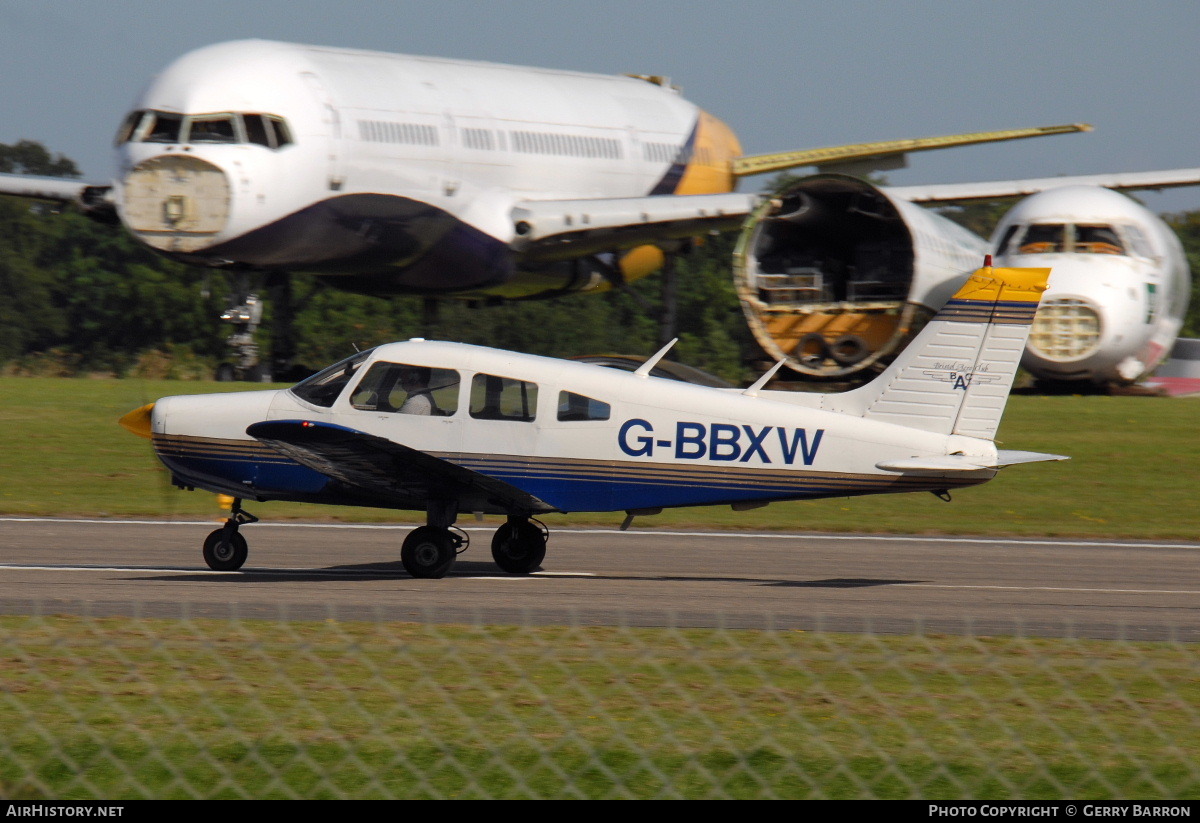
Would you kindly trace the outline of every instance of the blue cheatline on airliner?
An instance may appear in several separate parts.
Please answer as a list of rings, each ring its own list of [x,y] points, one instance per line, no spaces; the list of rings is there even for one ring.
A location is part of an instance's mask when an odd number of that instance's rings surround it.
[[[286,390],[167,397],[122,417],[123,426],[149,439],[178,486],[234,496],[231,518],[204,541],[204,558],[214,570],[235,570],[247,560],[247,545],[239,527],[254,521],[241,502],[278,500],[424,510],[428,522],[407,536],[400,556],[415,577],[441,577],[449,571],[466,538],[454,525],[460,511],[507,515],[492,541],[493,558],[508,573],[529,573],[541,567],[548,533],[534,517],[548,512],[625,511],[630,516],[656,513],[667,507],[725,504],[744,510],[775,501],[928,490],[944,497],[950,489],[984,483],[1003,466],[1065,457],[996,449],[994,437],[1049,270],[984,268],[973,274],[903,353],[869,385],[841,394],[790,393],[763,389],[778,367],[745,390],[698,386],[649,375],[665,348],[635,372],[455,343],[415,339],[363,351]]]

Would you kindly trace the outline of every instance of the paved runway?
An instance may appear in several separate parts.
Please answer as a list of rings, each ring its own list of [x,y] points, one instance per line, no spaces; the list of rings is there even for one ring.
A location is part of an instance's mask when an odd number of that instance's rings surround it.
[[[247,566],[237,573],[211,573],[200,556],[200,543],[216,524],[0,518],[0,613],[66,613],[260,617],[509,622],[749,628],[764,627],[886,632],[933,632],[1200,640],[1200,545],[1169,542],[1100,542],[1080,540],[785,534],[554,529],[543,572],[526,577],[501,574],[490,560],[491,529],[464,523],[474,543],[444,580],[412,580],[399,564],[399,546],[409,526],[355,526],[261,523],[242,529],[251,546]]]

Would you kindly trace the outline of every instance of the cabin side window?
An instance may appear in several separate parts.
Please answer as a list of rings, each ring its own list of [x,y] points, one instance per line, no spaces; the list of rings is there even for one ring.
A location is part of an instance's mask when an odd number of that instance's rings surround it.
[[[562,421],[602,421],[610,419],[611,413],[611,406],[607,403],[575,393],[566,391],[560,391],[558,401],[557,420]]]
[[[470,416],[477,419],[522,421],[527,422],[535,419],[538,387],[533,383],[512,378],[480,373],[475,375],[472,381],[470,407]]]
[[[371,349],[356,354],[331,366],[295,385],[291,390],[294,395],[311,404],[330,408],[350,381],[363,362],[369,357]]]
[[[459,394],[460,376],[456,370],[392,362],[378,362],[373,364],[351,395],[350,404],[358,410],[429,416],[451,416],[457,411]]]

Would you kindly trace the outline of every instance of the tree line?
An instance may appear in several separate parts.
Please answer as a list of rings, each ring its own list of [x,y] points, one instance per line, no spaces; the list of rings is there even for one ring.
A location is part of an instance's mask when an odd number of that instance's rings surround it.
[[[0,373],[23,374],[209,377],[226,354],[224,339],[231,329],[217,320],[233,287],[227,274],[184,266],[151,253],[118,227],[99,224],[69,209],[60,214],[18,198],[0,198]],[[305,275],[295,275],[294,293],[299,297],[295,324],[300,362],[318,368],[365,347],[419,335],[562,357],[606,353],[647,355],[657,349],[662,297],[659,278],[653,277],[604,293],[481,307],[446,299],[432,321],[420,297],[370,297],[343,292]],[[678,260],[678,359],[736,382],[751,376],[749,364],[762,358],[746,327],[732,283],[730,266],[733,238],[714,238]],[[0,172],[78,177],[74,162],[30,140],[0,146]],[[1200,271],[1200,211],[1168,217],[1185,244],[1194,271]],[[1004,208],[975,206],[948,214],[985,235]],[[1200,298],[1194,295],[1185,334],[1200,334]]]

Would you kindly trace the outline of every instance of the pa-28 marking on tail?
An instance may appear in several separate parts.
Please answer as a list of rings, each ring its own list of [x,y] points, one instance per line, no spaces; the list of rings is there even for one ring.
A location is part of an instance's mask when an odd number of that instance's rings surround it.
[[[238,570],[247,559],[247,544],[239,529],[256,519],[242,508],[242,500],[279,500],[424,510],[428,520],[405,539],[400,559],[413,577],[442,578],[466,545],[466,535],[453,527],[460,511],[506,515],[491,541],[493,559],[506,572],[525,575],[541,568],[549,533],[534,517],[548,512],[625,511],[629,516],[656,513],[667,507],[725,504],[741,511],[775,501],[917,491],[946,495],[949,489],[984,483],[1009,464],[1067,459],[1056,455],[998,450],[993,440],[1050,269],[985,268],[976,272],[892,364],[871,383],[840,395],[764,391],[773,371],[745,390],[712,388],[652,377],[649,373],[666,348],[633,373],[587,364],[447,342],[409,340],[361,352],[288,389],[165,398],[122,417],[125,427],[148,438],[177,485],[235,496],[231,518],[204,541],[204,559],[213,570]]]

